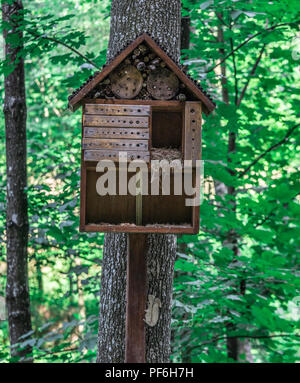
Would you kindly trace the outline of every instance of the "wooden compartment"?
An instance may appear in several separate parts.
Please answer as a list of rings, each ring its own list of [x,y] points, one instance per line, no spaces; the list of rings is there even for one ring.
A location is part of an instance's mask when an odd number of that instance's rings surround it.
[[[81,193],[81,213],[80,231],[97,231],[104,232],[108,231],[121,232],[138,232],[169,233],[181,233],[192,234],[198,232],[199,218],[199,208],[195,207],[185,206],[185,199],[193,197],[184,195],[174,195],[174,177],[171,171],[170,178],[171,180],[170,185],[171,195],[162,195],[162,191],[160,187],[159,195],[145,195],[140,197],[128,195],[104,196],[97,195],[96,185],[97,179],[104,173],[96,172],[96,163],[92,166],[82,167],[82,188],[87,193]],[[141,225],[137,225],[138,215],[141,214]],[[151,188],[151,174],[149,174],[149,192]],[[118,174],[117,172],[117,195],[119,189]],[[141,211],[138,213],[137,205]],[[129,177],[133,176],[132,172]]]
[[[192,207],[185,206],[185,199],[188,198],[184,195],[176,195],[172,192],[173,188],[173,178],[171,175],[171,195],[153,195],[143,196],[143,208],[142,219],[143,225],[159,225],[170,226],[177,225],[181,226],[192,227],[193,223],[193,214]]]
[[[97,174],[94,167],[101,160],[111,160],[119,167],[124,160],[126,151],[128,161],[137,160],[145,161],[148,168],[162,160],[166,160],[170,163],[179,159],[183,165],[187,159],[194,168],[201,159],[201,117],[202,109],[208,116],[217,106],[197,81],[191,79],[148,34],[144,33],[132,42],[110,62],[92,76],[69,96],[69,108],[73,111],[83,105],[82,128],[80,230],[85,231],[104,232],[108,231],[117,232],[197,233],[199,226],[199,207],[185,207],[185,199],[192,196],[176,195],[120,196],[99,196],[96,191]]]
[[[147,106],[104,104],[88,104],[84,106],[82,148],[84,152],[84,161],[88,162],[109,159],[117,162],[119,159],[119,152],[128,151],[128,160],[141,159],[149,163],[150,158],[149,146],[150,136],[151,114],[151,107]]]
[[[181,112],[169,110],[163,111],[159,110],[158,112],[154,110],[152,114],[152,147],[157,148],[165,147],[168,148],[178,148],[178,149],[182,147],[182,129],[183,125],[182,120],[183,117]]]
[[[136,200],[135,196],[128,195],[124,196],[117,195],[115,196],[105,195],[107,196],[101,196],[97,194],[96,185],[97,179],[104,173],[98,172],[97,173],[95,168],[86,168],[86,200],[90,202],[87,205],[85,220],[84,225],[108,225],[135,224],[136,220]],[[118,178],[117,178],[117,191],[119,187]]]

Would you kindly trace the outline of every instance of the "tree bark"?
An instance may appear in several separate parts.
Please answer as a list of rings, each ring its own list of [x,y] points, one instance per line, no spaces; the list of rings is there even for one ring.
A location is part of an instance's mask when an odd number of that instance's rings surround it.
[[[130,42],[144,32],[148,32],[157,39],[164,50],[178,62],[180,61],[180,37],[181,15],[181,0],[111,0],[111,25],[109,46],[107,56],[109,61]],[[125,361],[125,316],[127,235],[110,233],[105,235],[101,285],[97,363],[121,363]],[[146,362],[150,363],[159,362],[169,362],[170,354],[170,342],[171,304],[173,285],[174,266],[176,254],[176,235],[159,235],[149,234],[148,239],[147,270],[148,286],[148,295],[151,294],[160,299],[162,305],[158,322],[155,326],[146,328]]]
[[[13,68],[12,72],[5,77],[5,89],[4,108],[6,139],[7,190],[7,218],[6,222],[7,248],[7,274],[6,297],[8,316],[10,342],[12,346],[18,342],[20,337],[31,330],[30,302],[28,284],[27,260],[28,227],[27,204],[27,196],[26,192],[27,182],[26,155],[26,107],[24,61],[18,55],[23,47],[22,34],[18,29],[21,18],[19,12],[23,11],[22,1],[16,1],[9,3],[2,1],[2,9],[3,21],[11,24],[9,31],[4,29],[5,51],[5,57]],[[22,350],[12,349],[12,356],[24,357],[31,350],[30,346]],[[8,42],[8,38],[13,35],[18,36],[19,40],[17,46]]]

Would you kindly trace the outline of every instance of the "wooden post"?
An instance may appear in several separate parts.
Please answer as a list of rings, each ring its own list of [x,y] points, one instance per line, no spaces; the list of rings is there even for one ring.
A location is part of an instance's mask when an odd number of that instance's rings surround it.
[[[127,276],[127,293],[126,316],[126,337],[125,341],[126,345],[125,358],[125,363],[145,363],[145,357],[146,348],[145,341],[145,324],[144,320],[146,307],[146,272],[147,234],[129,234],[128,237]]]
[[[136,225],[138,226],[142,225],[142,206],[143,198],[142,191],[143,185],[142,187],[143,172],[141,168],[137,173],[136,176]]]

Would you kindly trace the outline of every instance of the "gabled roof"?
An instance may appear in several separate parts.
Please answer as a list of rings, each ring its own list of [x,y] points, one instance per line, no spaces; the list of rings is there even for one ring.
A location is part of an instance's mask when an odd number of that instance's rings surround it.
[[[114,59],[107,65],[104,65],[101,72],[97,71],[79,88],[73,92],[73,93],[69,98],[69,103],[68,105],[71,110],[76,110],[81,104],[82,99],[86,97],[90,91],[91,91],[103,80],[135,49],[142,43],[146,42],[151,49],[164,61],[169,69],[174,72],[181,81],[194,96],[194,97],[202,102],[204,107],[204,111],[208,114],[214,110],[216,106],[212,99],[196,80],[194,80],[187,74],[185,72],[182,65],[176,64],[164,51],[147,33],[144,33],[140,36],[122,51],[118,53]]]

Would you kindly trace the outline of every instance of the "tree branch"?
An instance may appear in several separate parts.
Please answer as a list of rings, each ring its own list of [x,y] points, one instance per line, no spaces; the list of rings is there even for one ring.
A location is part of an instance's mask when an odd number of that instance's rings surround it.
[[[76,49],[71,46],[70,45],[59,40],[53,37],[46,36],[45,34],[41,34],[25,29],[24,31],[31,35],[35,37],[35,39],[40,38],[50,41],[55,42],[55,43],[63,46],[79,56],[96,68],[100,70],[102,70],[102,68],[98,66],[91,60]],[[13,26],[18,26],[15,21],[11,19],[10,15],[9,15],[2,10],[3,14],[4,14],[8,17]]]
[[[249,335],[243,334],[245,335],[240,335],[230,336],[230,338],[238,338],[259,339],[263,339],[285,337],[290,337],[294,336],[296,337],[300,337],[300,335],[288,334],[268,335]],[[191,347],[191,350],[198,349],[196,348],[201,348],[209,344],[224,340],[225,340],[229,337],[227,336],[221,336],[219,337],[218,337],[206,342],[203,342],[202,344]]]
[[[238,86],[237,71],[236,60],[234,52],[232,55],[233,63],[234,74],[235,86],[235,105],[237,105],[238,99]],[[233,40],[234,39],[230,38],[230,45],[232,51],[233,49]]]
[[[248,77],[245,85],[242,90],[239,98],[236,104],[239,107],[243,99],[250,82],[255,73],[259,63],[261,59],[266,46],[266,44],[264,44],[256,61]]]
[[[37,35],[30,31],[26,30],[26,32],[37,38],[39,38],[46,39],[46,40],[54,42],[65,47],[82,58],[96,68],[100,70],[102,70],[102,68],[98,66],[93,61],[89,59],[84,55],[77,50],[71,46],[55,38],[46,36],[44,35]]]
[[[245,45],[250,41],[255,38],[263,34],[264,32],[269,31],[271,32],[272,31],[280,27],[298,23],[298,21],[294,22],[277,24],[276,24],[262,31],[258,32],[255,34],[246,39],[244,42],[240,44],[229,53],[223,58],[221,59],[219,63],[215,65],[207,71],[206,72],[206,73],[210,73],[212,71],[217,67],[223,63],[225,61],[234,53]]]
[[[246,169],[240,173],[238,177],[240,178],[244,176],[250,169],[253,166],[262,158],[268,153],[276,148],[281,145],[287,142],[289,137],[290,137],[296,128],[300,126],[300,124],[296,124],[296,125],[290,128],[287,132],[283,139],[269,147],[266,151],[261,154],[255,159],[254,159]]]

